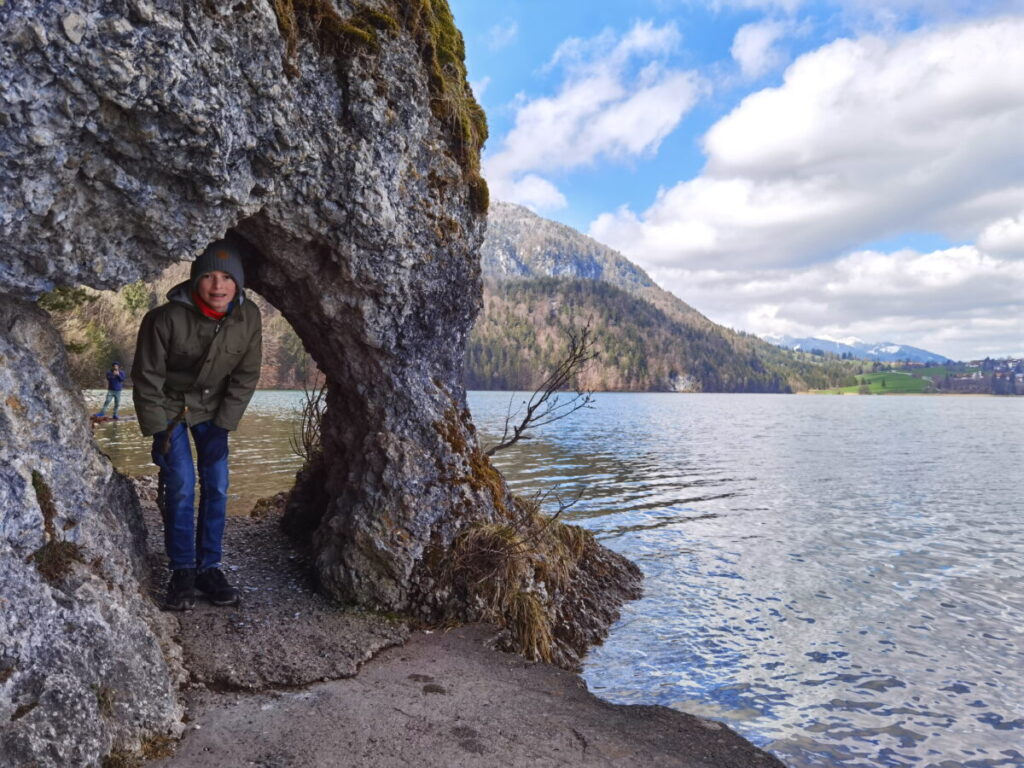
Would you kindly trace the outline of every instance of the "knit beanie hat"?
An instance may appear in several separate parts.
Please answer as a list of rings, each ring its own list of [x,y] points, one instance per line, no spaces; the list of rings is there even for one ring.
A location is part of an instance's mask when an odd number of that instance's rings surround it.
[[[199,257],[193,261],[190,274],[191,289],[195,291],[199,280],[203,275],[215,271],[227,272],[235,280],[239,297],[244,287],[244,271],[240,253],[236,246],[226,240],[219,240],[209,245]]]

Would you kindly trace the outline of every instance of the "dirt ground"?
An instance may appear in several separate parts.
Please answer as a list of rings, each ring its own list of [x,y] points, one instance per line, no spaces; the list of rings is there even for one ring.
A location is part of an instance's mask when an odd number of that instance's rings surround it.
[[[307,560],[279,530],[277,512],[272,506],[262,518],[230,518],[225,539],[225,572],[243,594],[239,608],[217,608],[200,600],[195,610],[179,614],[180,638],[190,678],[183,692],[188,712],[188,727],[172,756],[150,761],[145,765],[187,768],[288,768],[416,766],[684,766],[694,768],[769,768],[783,765],[720,724],[662,707],[611,705],[590,694],[580,676],[492,649],[495,628],[476,624],[447,632],[412,631],[400,620],[339,608],[314,591]],[[159,597],[166,580],[159,515],[151,502],[147,509],[155,597]],[[152,501],[152,491],[143,480],[139,492]]]

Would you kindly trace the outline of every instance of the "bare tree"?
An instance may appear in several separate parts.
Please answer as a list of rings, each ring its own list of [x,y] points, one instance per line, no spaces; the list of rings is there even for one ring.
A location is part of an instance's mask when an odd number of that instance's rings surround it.
[[[498,451],[504,449],[529,436],[529,430],[541,427],[566,417],[580,409],[591,407],[593,396],[592,389],[579,387],[579,374],[586,363],[599,355],[593,349],[594,341],[589,321],[581,330],[568,329],[569,342],[567,351],[555,368],[529,398],[513,412],[514,393],[510,400],[501,440],[484,452],[486,456],[492,456]],[[570,388],[575,390],[571,397],[562,398],[561,393]]]

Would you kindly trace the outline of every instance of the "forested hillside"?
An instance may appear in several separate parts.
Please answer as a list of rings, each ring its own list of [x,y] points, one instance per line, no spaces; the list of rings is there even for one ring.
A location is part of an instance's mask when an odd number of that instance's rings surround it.
[[[590,323],[599,357],[588,365],[581,383],[594,389],[661,391],[786,392],[853,384],[856,364],[782,350],[755,337],[717,325],[677,297],[659,288],[645,272],[615,251],[566,226],[537,216],[523,207],[501,202],[492,204],[481,259],[485,278],[483,311],[472,332],[466,367],[467,384],[472,388],[533,388],[556,361],[571,329]]]

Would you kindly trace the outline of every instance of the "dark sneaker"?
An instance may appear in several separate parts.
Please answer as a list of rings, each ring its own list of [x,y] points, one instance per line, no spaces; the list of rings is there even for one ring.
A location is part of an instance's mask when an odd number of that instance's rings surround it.
[[[232,606],[239,604],[239,592],[230,585],[221,570],[217,568],[211,568],[197,572],[195,583],[196,588],[205,594],[212,604],[220,606]]]
[[[195,603],[195,588],[196,574],[195,569],[186,568],[173,570],[169,584],[166,598],[162,606],[164,610],[173,611],[181,611],[194,609]]]

